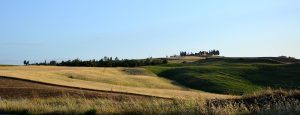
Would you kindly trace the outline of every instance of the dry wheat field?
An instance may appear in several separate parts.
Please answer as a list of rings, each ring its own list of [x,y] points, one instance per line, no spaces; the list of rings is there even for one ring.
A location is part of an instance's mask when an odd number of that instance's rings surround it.
[[[0,66],[0,113],[23,114],[292,114],[300,112],[300,104],[299,99],[300,95],[300,91],[296,90],[277,90],[269,89],[240,96],[236,95],[229,95],[210,93],[202,91],[190,89],[175,83],[167,79],[156,76],[155,74],[143,68],[114,68],[92,67],[65,67],[43,66]]]

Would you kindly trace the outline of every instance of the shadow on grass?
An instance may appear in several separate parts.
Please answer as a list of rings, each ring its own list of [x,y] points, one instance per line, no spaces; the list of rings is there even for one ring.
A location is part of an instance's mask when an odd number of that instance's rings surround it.
[[[256,69],[238,68],[235,64],[230,66],[236,66],[235,68],[228,68],[220,66],[221,69],[217,70],[210,68],[203,68],[191,67],[185,66],[187,67],[172,68],[164,70],[158,73],[158,77],[159,76],[172,80],[177,83],[186,87],[199,90],[216,93],[229,94],[241,94],[257,90],[260,87],[282,88],[285,89],[300,89],[300,63],[294,64],[276,65],[262,64],[257,65],[253,64],[252,67]],[[220,73],[224,73],[229,73],[224,75],[224,79]]]
[[[197,76],[196,74],[200,73],[199,72],[192,69],[186,68],[175,68],[177,69],[172,69],[164,71],[158,74],[158,76],[164,77],[166,78],[175,81],[177,85],[178,84],[185,86],[189,88],[201,90],[209,92],[218,93],[232,93],[239,94],[242,92],[238,92],[228,91],[227,89],[219,87],[221,86],[207,79],[202,78]]]

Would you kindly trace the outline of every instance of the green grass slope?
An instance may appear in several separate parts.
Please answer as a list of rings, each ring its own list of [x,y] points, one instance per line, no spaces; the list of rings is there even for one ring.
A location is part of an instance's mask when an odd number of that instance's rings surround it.
[[[180,84],[190,88],[201,90],[209,92],[219,93],[226,94],[241,94],[255,91],[256,90],[268,87],[276,88],[280,88],[295,89],[300,88],[300,63],[288,64],[283,64],[273,60],[256,58],[249,59],[245,58],[244,59],[234,58],[215,58],[213,59],[206,59],[188,63],[175,63],[158,66],[150,66],[144,67],[158,75],[158,76],[170,79]]]

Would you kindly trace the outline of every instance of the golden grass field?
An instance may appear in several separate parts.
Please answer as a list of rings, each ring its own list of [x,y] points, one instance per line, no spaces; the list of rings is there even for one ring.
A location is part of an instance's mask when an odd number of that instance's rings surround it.
[[[134,94],[126,93],[114,92],[106,91],[108,92],[87,89],[77,88],[62,86],[52,85],[30,81],[22,80],[14,78],[8,77],[0,77],[0,99],[21,99],[28,98],[26,99],[39,98],[57,98],[67,96],[77,98],[85,98],[90,99],[95,98],[100,99],[125,100],[131,98],[139,99],[150,98],[156,98],[152,96]],[[166,99],[164,98],[159,98],[162,99]]]
[[[241,96],[222,95],[192,90],[173,83],[169,80],[155,76],[156,75],[142,68],[108,68],[68,67],[46,66],[0,66],[0,114],[223,114],[229,115],[238,114],[276,114],[280,115],[285,114],[300,114],[299,90],[278,90],[268,89]]]
[[[188,62],[193,62],[198,60],[205,59],[205,57],[193,56],[181,56],[179,57],[172,57],[168,58],[168,62],[171,63],[182,63],[183,61]]]
[[[83,88],[96,90],[103,91],[120,92],[146,95],[169,98],[178,97],[184,98],[185,97],[196,97],[200,96],[204,98],[231,98],[236,96],[223,95],[210,93],[199,91],[192,90],[178,85],[169,80],[155,76],[155,75],[148,72],[142,68],[134,68],[140,71],[146,71],[139,75],[137,74],[133,74],[123,71],[129,68],[115,68],[93,67],[66,67],[44,66],[0,66],[0,76],[4,76],[9,77],[34,81],[45,83],[58,85],[63,86],[67,86],[79,88]]]

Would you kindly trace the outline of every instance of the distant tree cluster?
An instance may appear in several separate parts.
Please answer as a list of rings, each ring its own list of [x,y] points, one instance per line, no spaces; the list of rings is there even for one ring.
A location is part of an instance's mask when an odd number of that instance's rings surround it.
[[[191,53],[193,52],[189,53],[185,51],[181,51],[180,53],[180,56],[209,56],[220,55],[220,51],[218,50],[210,50],[208,51],[201,51],[197,53]]]
[[[282,58],[293,59],[297,59],[295,57],[285,56],[280,56],[277,58]]]
[[[99,60],[94,60],[96,59],[85,61],[78,59],[71,60],[59,62],[59,63],[54,60],[47,63],[45,60],[44,62],[31,64],[32,65],[44,65],[61,66],[75,66],[94,67],[135,67],[140,66],[155,65],[166,64],[168,63],[167,59],[161,58],[150,58],[137,60],[133,59],[129,60],[129,59],[120,59],[116,57],[115,58],[111,57],[105,57]]]
[[[25,60],[23,62],[24,65],[29,65],[29,61]]]

